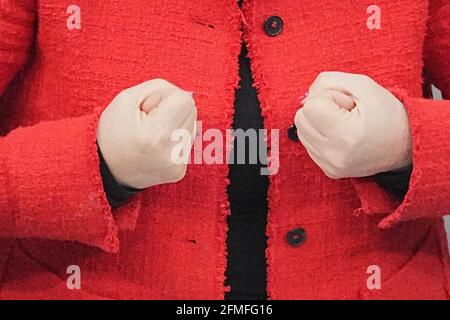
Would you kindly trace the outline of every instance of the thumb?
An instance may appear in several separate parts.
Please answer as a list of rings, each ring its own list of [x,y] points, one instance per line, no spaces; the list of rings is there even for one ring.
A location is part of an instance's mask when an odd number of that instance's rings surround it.
[[[141,110],[142,111],[148,114],[155,108],[156,108],[159,103],[161,100],[161,93],[157,92],[156,92],[152,94],[143,101],[140,108]]]
[[[305,117],[314,128],[326,136],[332,133],[334,126],[350,114],[348,109],[354,107],[354,103],[352,99],[344,94],[335,92],[333,93],[328,90],[327,91],[308,98],[305,102],[303,108],[300,109]],[[296,116],[295,122],[300,121]]]
[[[356,108],[356,104],[353,98],[349,95],[341,91],[333,90],[329,90],[328,93],[329,95],[339,107],[348,111],[351,111],[355,106]]]
[[[316,93],[317,94],[307,96],[306,98],[301,101],[301,105],[305,105],[309,100],[319,97],[325,97],[333,101],[337,105],[341,108],[350,111],[355,107],[356,107],[356,103],[352,97],[352,96],[347,93],[346,92],[332,89],[329,89],[322,92]]]

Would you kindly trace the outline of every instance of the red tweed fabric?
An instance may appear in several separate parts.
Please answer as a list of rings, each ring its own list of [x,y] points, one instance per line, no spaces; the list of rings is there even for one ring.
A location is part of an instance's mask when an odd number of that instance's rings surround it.
[[[381,30],[370,30],[366,27],[368,0],[246,1],[242,13],[234,0],[200,1],[151,1],[147,0],[73,1],[81,10],[81,29],[68,29],[66,25],[68,1],[5,0],[0,3],[0,229],[0,299],[146,299],[221,299],[224,295],[224,273],[226,264],[227,164],[191,165],[185,179],[179,183],[151,188],[114,213],[109,209],[101,183],[96,152],[95,133],[99,113],[120,90],[158,76],[194,92],[203,128],[230,129],[232,122],[234,91],[238,83],[238,56],[242,38],[248,42],[255,83],[262,106],[266,129],[280,129],[280,171],[270,178],[267,263],[268,267],[268,292],[271,299],[364,299],[449,298],[449,258],[441,216],[450,212],[450,101],[432,101],[421,98],[422,71],[449,96],[450,89],[450,4],[443,0],[381,0],[376,3],[381,9]],[[369,179],[329,180],[310,159],[302,146],[289,140],[285,132],[292,122],[299,96],[305,92],[318,73],[327,70],[367,74],[401,98],[408,110],[413,134],[414,168],[410,189],[403,203],[397,203]],[[285,27],[278,37],[268,37],[263,30],[264,21],[273,14],[282,17]],[[286,232],[299,225],[307,231],[307,241],[298,248],[290,247],[285,240]],[[66,269],[70,264],[81,267],[81,290],[68,290]],[[367,268],[372,265],[381,267],[381,290],[370,290],[366,288]]]

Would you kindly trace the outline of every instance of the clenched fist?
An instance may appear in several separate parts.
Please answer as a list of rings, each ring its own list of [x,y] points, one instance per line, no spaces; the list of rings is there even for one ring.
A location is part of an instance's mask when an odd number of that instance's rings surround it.
[[[177,143],[171,137],[173,132],[178,129],[184,129],[189,132],[193,141],[197,113],[192,93],[184,91],[166,81],[159,79],[154,79],[125,90],[117,95],[103,112],[100,118],[97,133],[97,141],[103,156],[110,170],[117,182],[124,186],[140,189],[160,184],[175,182],[183,178],[185,174],[187,163],[173,160],[173,149]]]
[[[396,170],[411,164],[412,158],[412,146],[410,129],[407,115],[402,103],[386,89],[382,87],[369,77],[361,75],[337,72],[324,72],[319,75],[311,86],[307,97],[303,102],[303,107],[299,109],[295,116],[295,122],[300,140],[315,163],[331,178],[359,177],[370,176],[377,173]]]

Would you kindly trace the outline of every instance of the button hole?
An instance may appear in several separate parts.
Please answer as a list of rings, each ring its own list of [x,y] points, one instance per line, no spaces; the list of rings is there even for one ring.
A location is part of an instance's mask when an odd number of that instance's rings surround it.
[[[215,26],[211,24],[198,21],[193,21],[193,23],[198,24],[204,26],[206,26],[211,29],[215,29]]]

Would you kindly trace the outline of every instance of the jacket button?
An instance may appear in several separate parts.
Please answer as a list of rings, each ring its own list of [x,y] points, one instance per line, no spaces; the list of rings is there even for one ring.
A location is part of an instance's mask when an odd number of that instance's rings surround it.
[[[283,23],[282,19],[278,16],[271,16],[265,21],[264,28],[266,32],[269,36],[276,36],[281,33],[281,32],[283,28]]]
[[[299,139],[297,133],[297,127],[294,125],[292,125],[288,130],[287,132],[288,134],[289,139],[296,142],[300,140]]]
[[[293,228],[288,232],[286,236],[286,240],[290,246],[297,247],[301,245],[306,239],[306,233],[304,229],[300,228]]]

